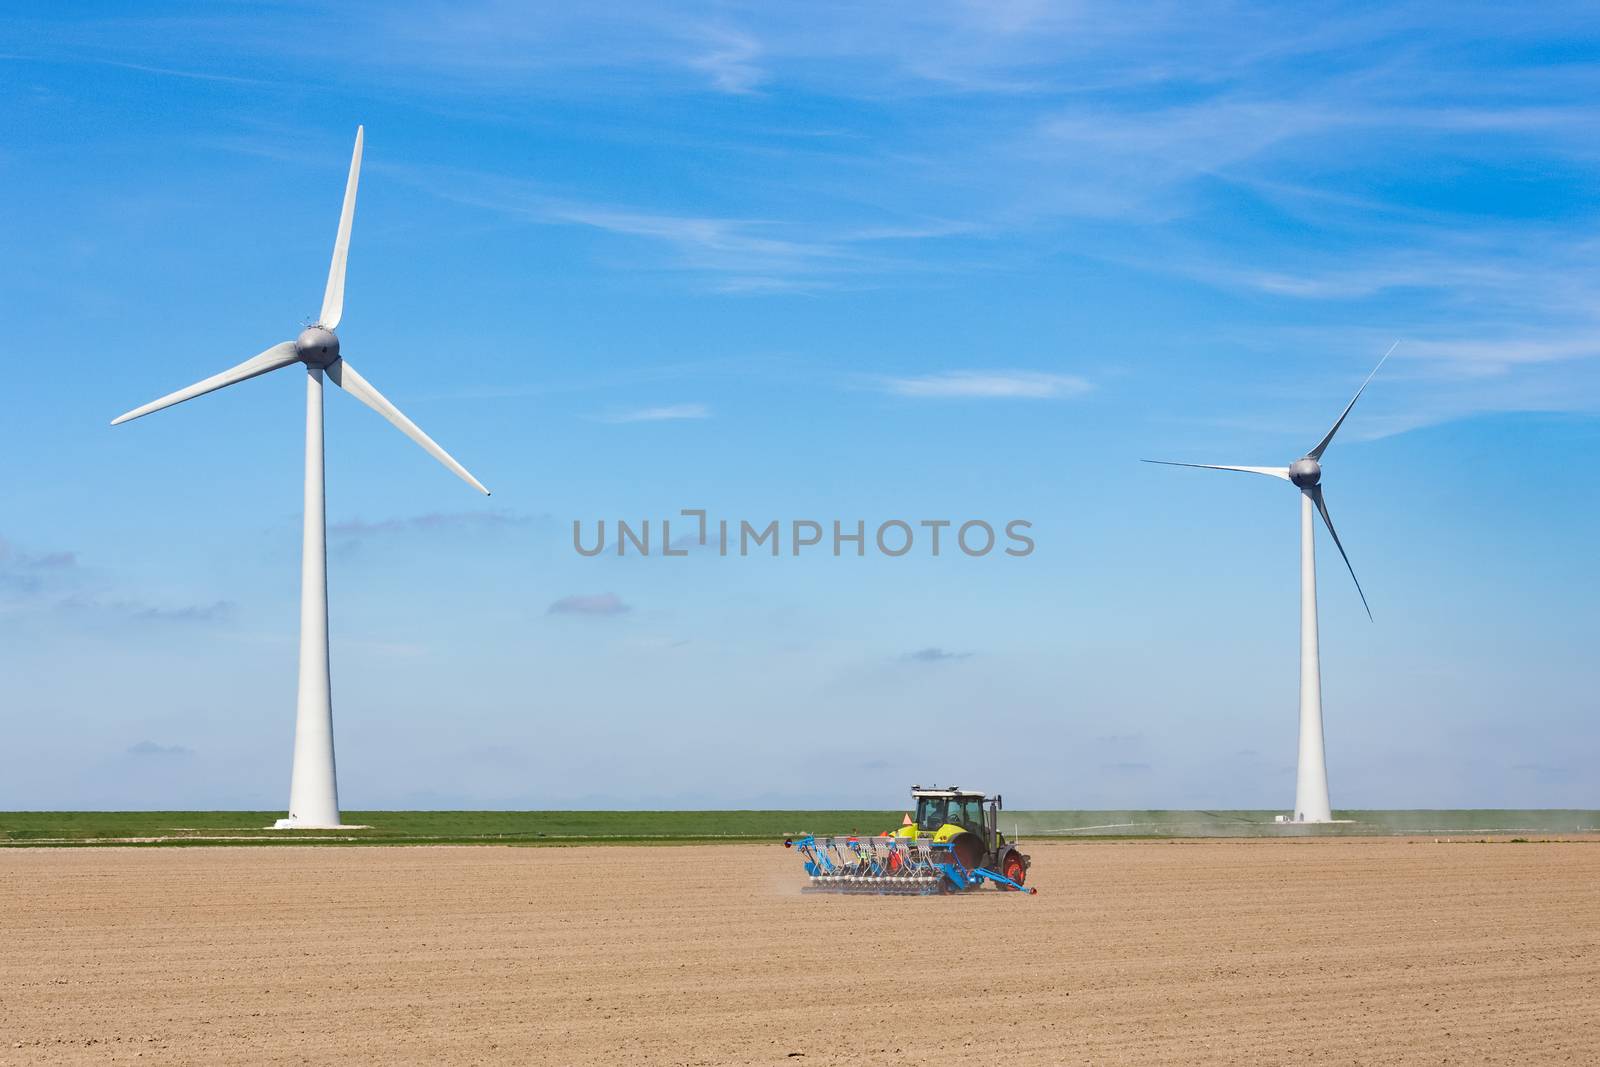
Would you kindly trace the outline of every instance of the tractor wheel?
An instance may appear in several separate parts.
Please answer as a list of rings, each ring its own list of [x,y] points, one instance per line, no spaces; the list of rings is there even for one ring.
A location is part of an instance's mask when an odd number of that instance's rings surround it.
[[[1026,867],[1020,854],[1013,851],[1007,855],[1002,867],[1001,873],[1007,878],[1019,885],[1025,885]],[[1002,886],[1003,890],[1010,888]]]

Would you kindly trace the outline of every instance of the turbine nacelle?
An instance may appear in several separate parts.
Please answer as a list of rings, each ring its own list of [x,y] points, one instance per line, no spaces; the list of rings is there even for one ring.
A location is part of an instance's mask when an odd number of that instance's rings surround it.
[[[337,335],[331,330],[318,325],[309,327],[301,332],[294,343],[296,358],[312,367],[325,368],[340,358],[340,345]]]
[[[1321,467],[1317,460],[1309,457],[1305,457],[1294,462],[1288,469],[1289,480],[1299,488],[1307,489],[1319,484],[1321,476]]]

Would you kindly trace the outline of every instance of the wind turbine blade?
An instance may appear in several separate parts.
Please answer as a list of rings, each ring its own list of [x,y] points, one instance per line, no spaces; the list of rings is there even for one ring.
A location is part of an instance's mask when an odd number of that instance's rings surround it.
[[[1333,439],[1364,390],[1390,355],[1400,343],[1397,339],[1364,382],[1332,427],[1318,444],[1307,454],[1309,458],[1319,460],[1326,449],[1331,443]]]
[[[487,496],[491,493],[461,465],[388,400],[384,397],[343,358],[327,366],[326,371],[333,382],[384,417],[460,478]]]
[[[112,420],[112,425],[124,423],[193,398],[266,373],[294,362],[298,359],[295,343],[286,340],[227,370],[134,409]]]
[[[342,317],[348,248],[353,222],[363,145],[364,127],[358,126],[342,209],[326,287],[319,325],[328,330],[336,329]]]
[[[1153,460],[1146,459],[1141,461],[1154,464],[1240,472],[1257,474],[1289,480],[1289,470],[1285,467],[1267,467],[1245,466],[1212,465]]]
[[[1371,620],[1372,614],[1361,586],[1331,520],[1324,498],[1322,488],[1320,484],[1312,486],[1307,490],[1316,506],[1346,565],[1355,584],[1364,606]]]

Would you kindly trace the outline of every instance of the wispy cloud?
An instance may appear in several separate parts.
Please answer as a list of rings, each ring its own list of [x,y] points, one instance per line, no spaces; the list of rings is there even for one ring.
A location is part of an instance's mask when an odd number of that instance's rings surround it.
[[[882,390],[894,395],[919,398],[998,398],[1053,399],[1077,396],[1092,390],[1092,384],[1080,377],[1050,373],[1019,371],[950,371],[930,375],[911,377],[885,377],[877,383]]]
[[[1427,339],[1408,344],[1407,358],[1422,361],[1435,361],[1453,366],[1469,376],[1489,376],[1502,374],[1518,367],[1538,364],[1561,363],[1600,357],[1600,329],[1571,336],[1540,336],[1529,333],[1519,337],[1486,338],[1474,337]]]
[[[61,550],[40,551],[24,549],[0,537],[0,611],[39,619],[50,615],[104,623],[209,624],[231,622],[238,610],[233,601],[221,600],[198,604],[171,604],[155,602],[114,589],[104,576],[82,566],[76,552]]]
[[[237,612],[237,606],[233,601],[221,600],[209,604],[172,607],[120,602],[107,605],[113,610],[124,612],[133,620],[150,622],[191,623],[211,623],[232,621]]]
[[[1416,195],[1419,173],[1504,174],[1535,200],[1560,174],[1592,174],[1600,122],[1590,105],[1600,78],[1579,64],[1530,64],[1522,47],[1486,55],[1482,27],[1447,17],[1434,5],[1406,3],[1325,20],[1313,28],[1274,5],[1243,3],[1223,26],[1200,10],[1168,3],[1132,27],[1115,4],[1091,2],[1065,10],[1025,3],[930,3],[911,13],[856,12],[835,22],[770,12],[728,11],[710,28],[642,15],[598,50],[574,49],[585,20],[491,15],[448,33],[471,35],[536,80],[581,68],[598,76],[619,64],[652,71],[661,90],[747,93],[818,92],[863,106],[872,117],[913,115],[918,97],[949,98],[937,123],[841,124],[846,136],[818,140],[814,130],[694,146],[714,154],[722,177],[714,215],[692,195],[633,206],[589,188],[564,197],[542,187],[451,178],[436,183],[441,194],[548,224],[574,225],[658,247],[663,253],[637,265],[702,273],[720,293],[777,294],[872,284],[884,277],[940,270],[944,258],[873,242],[874,230],[904,242],[963,236],[963,271],[1011,267],[1030,245],[1287,300],[1371,302],[1397,293],[1432,294],[1424,315],[1490,319],[1509,303],[1554,305],[1586,274],[1568,250],[1586,238],[1583,220],[1560,219],[1564,232],[1532,241],[1521,217],[1508,241],[1473,242],[1494,217],[1469,197]],[[1570,36],[1571,13],[1553,9],[1531,18],[1494,20],[1493,36],[1528,47]],[[720,190],[764,188],[774,160],[785,161],[785,197],[723,197]],[[448,49],[420,61],[471,63],[477,52]],[[932,383],[912,395],[973,395],[954,383]],[[417,47],[438,37],[437,18],[415,26]]]
[[[77,554],[71,551],[59,550],[40,552],[34,552],[21,549],[4,538],[0,538],[0,567],[8,567],[29,570],[57,570],[76,566]]]
[[[1144,774],[1152,771],[1152,765],[1146,762],[1132,761],[1119,761],[1115,762],[1105,763],[1100,764],[1101,770],[1117,774]]]
[[[233,601],[221,600],[205,604],[179,605],[157,604],[131,599],[107,599],[90,596],[73,595],[61,600],[55,605],[55,609],[71,614],[93,617],[111,618],[140,623],[185,625],[218,624],[230,622],[237,616],[238,606]]]
[[[808,215],[771,217],[712,214],[691,210],[655,209],[565,195],[541,183],[509,176],[430,166],[391,166],[388,172],[445,200],[539,225],[580,227],[655,250],[648,259],[631,258],[636,269],[684,271],[707,276],[716,292],[753,294],[832,289],[853,280],[862,283],[885,274],[937,269],[908,250],[923,242],[970,235],[978,229],[975,223],[928,214],[874,212],[857,220],[824,220]]]
[[[0,591],[16,594],[35,593],[59,574],[77,567],[77,556],[75,552],[60,550],[39,552],[26,550],[0,537]]]
[[[932,664],[945,663],[967,659],[973,656],[973,652],[956,652],[937,647],[927,647],[908,653],[901,657],[904,661],[926,664]]]
[[[525,223],[582,230],[580,252],[623,273],[676,275],[692,287],[759,298],[1032,268],[1048,259],[1078,258],[1278,302],[1303,315],[1337,302],[1376,312],[1403,298],[1407,337],[1424,337],[1427,323],[1485,335],[1512,317],[1588,362],[1595,307],[1595,223],[1577,205],[1599,170],[1596,66],[1567,59],[1588,14],[1577,4],[1459,14],[1437,3],[1407,2],[1338,11],[1311,23],[1284,5],[1244,1],[1221,20],[1207,7],[1160,0],[1135,22],[1108,0],[1054,6],[1026,0],[931,0],[914,8],[707,6],[685,13],[641,5],[605,11],[421,0],[398,9],[360,7],[313,15],[290,62],[300,75],[353,70],[363,83],[430,95],[431,103],[528,137],[575,136],[625,166],[582,167],[578,177],[529,166],[526,152],[497,157],[489,137],[469,170],[418,161],[371,163],[437,197]],[[53,22],[52,43],[74,56],[188,78],[193,48],[161,18]],[[269,7],[216,16],[207,66],[255,74],[281,61],[282,14]],[[1086,385],[989,376],[887,379],[884,387],[910,397],[1061,397]],[[1516,361],[1485,352],[1463,358],[1507,376],[1534,374],[1549,360]],[[638,183],[632,164],[655,167],[670,152],[661,181]],[[353,38],[375,43],[356,56],[332,43]],[[298,160],[302,151],[280,127],[281,154]],[[570,103],[559,120],[530,100]]]
[[[356,518],[329,524],[329,534],[338,537],[356,537],[414,532],[505,528],[525,525],[533,521],[532,516],[502,511],[484,512],[431,512],[413,516],[397,517],[372,521]]]
[[[87,56],[53,57],[18,55],[3,55],[0,59],[65,64],[90,64],[116,68],[158,76],[258,87],[270,87],[276,84],[267,80],[210,72],[148,65]]]
[[[756,62],[762,51],[760,43],[749,34],[714,28],[706,33],[706,51],[690,59],[688,65],[707,74],[715,88],[725,93],[740,94],[753,93],[767,75]]]
[[[547,614],[601,617],[612,617],[622,615],[631,611],[631,606],[623,602],[617,594],[610,592],[596,594],[575,594],[557,600],[548,607]]]
[[[600,421],[617,424],[644,422],[684,420],[703,420],[711,417],[711,412],[708,406],[702,403],[688,403],[683,404],[643,408],[600,416]]]
[[[174,757],[185,756],[193,754],[193,749],[179,744],[163,745],[147,739],[133,744],[126,749],[126,753],[133,756],[150,757]]]

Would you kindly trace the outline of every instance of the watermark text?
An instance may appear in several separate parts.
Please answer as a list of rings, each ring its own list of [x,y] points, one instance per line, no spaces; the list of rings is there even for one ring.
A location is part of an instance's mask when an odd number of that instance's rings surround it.
[[[976,558],[998,552],[1015,559],[1030,556],[1035,548],[1031,521],[1017,518],[995,524],[983,519],[888,519],[871,524],[866,520],[773,519],[755,522],[745,519],[710,518],[706,509],[681,509],[678,518],[572,521],[572,546],[579,555],[593,558],[601,555],[683,557],[697,551],[713,551],[721,557],[882,556],[887,557],[959,555]]]

